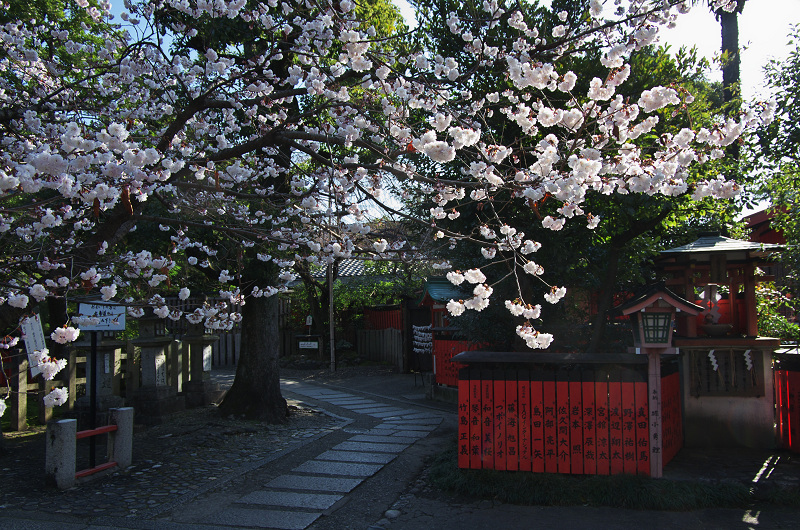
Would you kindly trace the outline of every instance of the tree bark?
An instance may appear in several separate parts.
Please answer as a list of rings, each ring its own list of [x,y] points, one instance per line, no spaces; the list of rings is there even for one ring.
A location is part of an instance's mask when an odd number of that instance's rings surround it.
[[[607,263],[603,285],[598,296],[598,309],[592,323],[590,341],[586,352],[597,352],[600,346],[604,334],[607,316],[612,308],[613,299],[616,283],[620,252],[618,248],[611,248],[607,257]]]
[[[287,404],[280,391],[278,358],[279,354],[279,305],[277,296],[270,297],[249,299],[243,307],[243,315],[241,345],[242,349],[233,385],[220,405],[220,411],[226,415],[233,414],[274,424],[287,422],[288,410]]]

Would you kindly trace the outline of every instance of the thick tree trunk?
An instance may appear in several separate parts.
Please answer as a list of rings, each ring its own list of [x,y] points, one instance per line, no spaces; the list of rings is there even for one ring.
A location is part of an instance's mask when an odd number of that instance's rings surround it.
[[[279,354],[278,301],[277,296],[262,298],[253,298],[248,300],[243,309],[241,352],[233,385],[220,405],[220,411],[226,415],[239,415],[273,424],[286,422],[288,413],[287,404],[280,391],[278,358]]]
[[[593,353],[598,352],[605,331],[607,315],[612,308],[614,291],[616,287],[617,274],[619,261],[619,249],[615,248],[611,248],[607,257],[607,264],[603,284],[598,297],[598,310],[593,320],[591,329],[592,331],[590,341],[586,351]]]
[[[721,26],[721,37],[722,39],[721,50],[726,60],[722,66],[723,88],[725,102],[731,102],[738,98],[740,87],[740,70],[741,60],[739,47],[738,14],[735,12],[730,13],[722,11],[718,14]]]

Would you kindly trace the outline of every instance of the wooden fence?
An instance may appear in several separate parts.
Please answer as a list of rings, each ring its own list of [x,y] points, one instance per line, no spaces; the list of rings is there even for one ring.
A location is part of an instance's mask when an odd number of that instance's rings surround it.
[[[399,370],[403,370],[403,343],[401,330],[388,328],[380,330],[357,330],[357,352],[360,357],[373,361],[389,364],[398,367]]]
[[[650,475],[650,426],[646,365],[613,366],[605,365],[542,365],[532,366],[517,365],[516,369],[480,368],[473,365],[460,369],[459,401],[458,464],[460,468],[528,471],[541,473]],[[682,446],[679,373],[675,372],[662,377],[663,445],[663,464],[667,463]]]
[[[391,329],[403,330],[403,313],[401,309],[380,309],[368,308],[364,310],[364,322],[367,329],[376,330]]]
[[[433,338],[433,358],[434,382],[441,385],[453,386],[457,386],[459,381],[459,371],[464,365],[449,361],[453,356],[465,351],[474,351],[486,346],[483,344],[477,344],[469,341],[457,340],[448,340]]]

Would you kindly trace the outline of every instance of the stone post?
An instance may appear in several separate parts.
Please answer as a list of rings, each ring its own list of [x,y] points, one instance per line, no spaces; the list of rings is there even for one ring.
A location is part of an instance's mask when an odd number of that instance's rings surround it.
[[[163,320],[151,314],[139,319],[139,338],[132,341],[134,345],[140,348],[141,370],[141,386],[133,395],[133,401],[139,421],[146,424],[156,424],[164,422],[174,413],[184,410],[185,406],[184,396],[179,396],[175,387],[169,387],[167,373],[167,348],[172,344],[172,338],[167,336]]]
[[[130,407],[110,409],[110,423],[117,426],[117,431],[110,433],[108,437],[108,453],[110,460],[117,462],[119,469],[124,470],[132,465],[132,448],[134,417],[134,409]]]
[[[79,346],[86,352],[86,395],[76,400],[76,409],[80,420],[81,428],[89,428],[90,410],[91,401],[93,397],[90,383],[93,369],[97,371],[97,411],[94,425],[107,425],[109,409],[124,406],[124,398],[119,395],[119,374],[121,363],[121,351],[126,343],[122,341],[102,339],[98,342],[95,366],[92,366],[92,357],[89,343],[83,343]]]
[[[11,425],[9,430],[16,431],[24,431],[28,429],[27,419],[28,358],[26,354],[18,349],[16,355],[17,362],[11,365],[15,367],[16,371],[11,373],[10,380],[12,393],[9,405],[10,421]]]
[[[46,434],[46,457],[45,468],[46,480],[49,485],[54,485],[60,489],[67,489],[75,485],[76,479],[76,445],[77,419],[66,419],[48,423]]]
[[[203,324],[193,324],[183,339],[188,345],[189,356],[189,380],[185,387],[187,406],[193,407],[204,406],[212,403],[218,396],[219,392],[211,382],[210,377],[213,349],[213,344],[219,340],[218,336],[206,334]]]

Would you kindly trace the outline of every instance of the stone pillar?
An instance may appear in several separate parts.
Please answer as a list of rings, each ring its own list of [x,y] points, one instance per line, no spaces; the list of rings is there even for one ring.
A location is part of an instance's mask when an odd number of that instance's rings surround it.
[[[195,324],[190,327],[183,340],[188,344],[189,360],[189,380],[184,388],[186,397],[187,406],[194,407],[209,405],[221,396],[218,388],[211,383],[210,376],[212,362],[213,344],[219,340],[218,336],[206,334],[203,324]]]
[[[8,401],[8,405],[10,416],[10,430],[15,431],[24,431],[28,429],[27,420],[28,356],[22,350],[18,350],[14,355],[18,361],[11,366],[16,365],[10,377],[10,384],[12,393]]]
[[[110,433],[108,439],[108,451],[109,459],[116,462],[120,470],[124,470],[132,465],[132,447],[134,419],[134,409],[130,407],[110,409],[110,424],[117,425],[117,431]]]
[[[76,445],[77,419],[66,419],[48,423],[46,435],[46,459],[45,466],[46,480],[48,484],[54,485],[60,489],[67,489],[75,485],[76,479]]]
[[[124,398],[119,395],[119,375],[121,363],[121,352],[126,342],[114,340],[100,340],[97,346],[97,354],[93,367],[92,362],[91,347],[89,343],[83,343],[79,345],[86,353],[86,395],[76,400],[76,407],[81,429],[90,429],[90,406],[93,398],[91,384],[93,370],[97,370],[97,411],[94,425],[98,426],[108,424],[108,417],[109,409],[124,406]]]
[[[172,414],[184,410],[185,406],[184,396],[179,396],[176,388],[169,386],[167,374],[167,348],[172,344],[172,338],[167,336],[163,320],[151,315],[139,318],[139,338],[132,341],[134,345],[140,348],[141,370],[141,387],[133,393],[133,403],[136,410],[138,421],[147,424],[156,424],[165,422]]]

